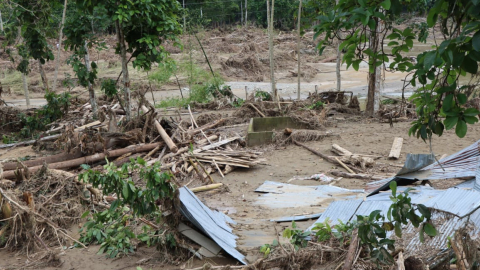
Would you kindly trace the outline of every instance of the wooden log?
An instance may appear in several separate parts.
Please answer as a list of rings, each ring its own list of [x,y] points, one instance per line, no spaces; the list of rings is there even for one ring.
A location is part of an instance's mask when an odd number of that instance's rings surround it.
[[[186,146],[181,148],[175,153],[170,153],[162,157],[161,160],[162,162],[167,159],[170,158],[174,157],[178,155],[186,152],[190,150],[190,146]],[[206,143],[208,138],[208,140],[214,140],[218,139],[218,137],[217,135],[213,135],[208,137],[205,139],[200,140],[195,144],[198,145],[202,145]]]
[[[341,147],[337,144],[333,144],[332,147],[332,152],[333,152],[341,156],[349,156],[353,155],[353,153]]]
[[[405,270],[405,268],[403,252],[400,252],[398,255],[397,261],[396,262],[397,266],[397,270]]]
[[[55,155],[39,158],[32,160],[24,161],[23,164],[28,167],[31,167],[41,165],[44,163],[50,164],[81,157],[82,155],[81,151],[79,149],[72,153],[62,153]],[[11,162],[5,163],[2,164],[3,168],[3,171],[15,170],[18,166],[18,162],[16,160],[15,162]]]
[[[223,183],[214,183],[216,184],[211,184],[199,187],[193,188],[190,189],[190,190],[195,193],[205,191],[212,190],[223,186]]]
[[[342,269],[345,270],[349,270],[352,268],[354,260],[355,260],[357,249],[359,241],[358,240],[358,228],[357,228],[353,230],[350,244],[346,257],[345,262]]]
[[[251,103],[247,104],[254,109],[256,111],[264,118],[266,117],[265,114],[262,113],[256,106]]]
[[[212,123],[204,125],[192,130],[187,131],[188,135],[191,136],[195,135],[196,134],[200,133],[204,130],[212,129],[213,128],[225,122],[226,119],[224,119],[222,118]]]
[[[322,60],[321,60],[317,63],[326,63],[335,61],[337,58],[337,56],[331,56],[333,57],[326,58]]]
[[[127,153],[131,153],[134,154],[142,152],[150,151],[162,143],[153,143],[155,144],[150,144],[130,146],[126,148],[109,151],[108,155],[104,153],[99,153],[92,155],[66,161],[62,162],[53,163],[48,165],[49,169],[65,169],[79,166],[83,164],[90,164],[102,160],[106,158],[117,157],[121,156]],[[3,171],[3,178],[8,179],[15,179],[14,171]],[[40,169],[42,165],[34,166],[29,168],[30,174]]]
[[[332,163],[340,165],[340,163],[336,160],[330,157],[315,150],[297,141],[293,141],[295,144],[304,148],[319,156],[325,160],[326,160]],[[349,168],[355,172],[362,172],[362,171],[354,167],[353,167],[346,165]]]
[[[330,173],[335,176],[341,177],[352,178],[370,180],[382,180],[386,178],[388,177],[379,176],[376,176],[364,174],[355,174],[347,173],[340,171],[331,171]]]
[[[400,156],[403,143],[403,138],[397,137],[394,140],[390,153],[388,158],[391,159],[398,159]]]
[[[333,144],[332,147],[331,151],[343,157],[339,159],[343,162],[354,165],[359,165],[363,168],[361,169],[366,169],[366,167],[371,167],[375,165],[375,160],[371,157],[359,154],[355,154],[343,148],[336,144]]]
[[[154,119],[154,124],[157,130],[162,138],[165,142],[169,148],[171,152],[176,153],[178,150],[178,148],[170,137],[163,128],[158,121],[158,120]],[[147,112],[149,110],[143,104],[141,108],[144,112]]]

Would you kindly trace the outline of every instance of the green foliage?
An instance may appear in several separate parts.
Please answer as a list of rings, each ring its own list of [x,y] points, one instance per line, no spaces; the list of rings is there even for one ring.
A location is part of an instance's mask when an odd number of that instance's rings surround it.
[[[311,110],[319,110],[323,108],[324,104],[322,101],[318,101],[308,106],[307,108]]]
[[[380,65],[387,64],[389,70],[407,72],[414,74],[407,83],[418,89],[410,99],[415,104],[418,117],[412,124],[409,133],[425,140],[430,139],[434,134],[441,136],[445,130],[454,129],[457,136],[463,138],[467,132],[467,124],[473,124],[478,122],[478,110],[465,107],[469,85],[460,85],[460,77],[476,75],[478,68],[478,61],[480,61],[480,2],[476,1],[447,0],[429,1],[387,0],[382,1],[370,0],[361,1],[343,0],[330,12],[317,18],[320,23],[315,28],[316,38],[325,33],[325,37],[320,41],[318,46],[321,53],[327,44],[338,37],[338,33],[342,28],[346,33],[339,48],[345,51],[343,61],[357,71],[361,62],[367,57],[371,73]],[[429,30],[437,25],[445,39],[440,44],[433,46],[433,50],[420,53],[416,58],[415,62],[404,54],[412,50],[415,39],[425,43]],[[426,23],[413,25],[404,29],[393,28],[393,21],[400,15],[403,8],[422,11],[429,9]],[[389,32],[379,33],[381,42],[379,50],[375,52],[368,46],[359,45],[373,41],[366,33],[375,29],[380,20],[384,22]],[[387,42],[392,53],[385,53],[383,41]]]
[[[111,79],[106,79],[101,81],[101,88],[102,92],[104,92],[106,96],[111,98],[112,97],[116,96],[118,93],[118,91],[115,80]]]
[[[24,138],[28,138],[33,136],[37,131],[41,131],[45,129],[46,125],[63,117],[68,112],[70,104],[70,95],[67,91],[61,94],[56,94],[53,92],[47,91],[44,97],[48,103],[41,108],[36,111],[34,115],[30,116],[26,116],[24,113],[20,114],[20,120],[23,126],[23,127],[20,131],[20,136]]]
[[[290,239],[290,243],[294,246],[295,250],[297,250],[301,248],[305,248],[308,244],[308,242],[306,239],[310,234],[309,230],[305,232],[305,231],[298,229],[297,228],[295,221],[292,221],[292,229],[288,228],[286,228],[283,232],[283,237],[287,239]]]
[[[255,92],[255,98],[259,98],[263,101],[272,101],[273,99],[272,100],[272,95],[268,92],[256,89]]]
[[[264,258],[267,258],[270,253],[271,252],[273,248],[277,247],[279,244],[277,240],[273,240],[272,244],[265,244],[260,247],[260,252],[264,254]]]
[[[386,99],[381,100],[381,104],[387,105],[390,104],[397,104],[398,102],[397,100],[388,98]]]
[[[351,237],[353,230],[359,226],[356,221],[352,222],[344,223],[339,219],[337,226],[336,224],[333,229],[330,225],[330,221],[328,218],[322,223],[317,223],[312,230],[316,232],[315,234],[319,242],[322,242],[330,240],[333,237],[338,240],[339,240],[342,245],[346,243]]]
[[[171,232],[168,221],[164,219],[157,205],[161,205],[165,211],[173,210],[176,191],[176,187],[170,180],[171,174],[161,172],[158,162],[149,167],[143,159],[139,158],[118,168],[112,162],[104,166],[105,172],[94,171],[86,165],[81,165],[86,170],[79,175],[79,181],[90,183],[96,188],[101,187],[104,194],[115,194],[117,198],[111,205],[109,209],[99,213],[94,213],[85,224],[81,230],[81,236],[80,241],[87,244],[94,243],[101,244],[99,253],[103,253],[112,258],[124,254],[134,252],[136,242],[143,242],[150,246],[160,244],[168,248],[172,248],[176,246],[175,238]],[[161,224],[159,232],[144,226],[140,232],[136,232],[138,217],[150,218]],[[84,218],[90,213],[86,212]]]

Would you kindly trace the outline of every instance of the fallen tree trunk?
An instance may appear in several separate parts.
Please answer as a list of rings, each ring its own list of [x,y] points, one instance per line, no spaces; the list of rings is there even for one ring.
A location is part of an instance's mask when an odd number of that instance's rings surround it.
[[[340,171],[331,171],[330,173],[335,176],[341,177],[352,178],[370,180],[382,180],[388,177],[376,176],[364,174],[353,174]]]
[[[31,167],[41,165],[44,163],[50,164],[53,163],[61,162],[67,160],[78,158],[79,158],[83,155],[79,149],[72,153],[62,153],[55,155],[39,158],[32,160],[24,161],[23,164],[28,167]],[[8,171],[17,169],[18,165],[18,164],[17,160],[13,162],[4,163],[2,164],[3,168],[3,171]]]
[[[366,167],[370,167],[376,164],[373,158],[364,156],[364,155],[359,154],[355,154],[343,148],[336,144],[333,144],[332,147],[331,151],[341,156],[342,156],[341,161],[345,163],[348,163],[354,165],[360,165],[364,170]]]
[[[165,142],[169,148],[171,152],[176,153],[178,150],[178,148],[170,137],[163,128],[158,121],[159,120],[154,119],[154,124],[157,130],[162,138]],[[141,108],[145,113],[149,111],[143,104]]]
[[[308,150],[315,154],[332,163],[339,165],[341,165],[337,160],[319,152],[303,144],[296,141],[292,141],[297,145],[303,147]],[[355,172],[362,172],[361,170],[351,166],[346,166]]]
[[[83,164],[91,164],[106,158],[117,157],[130,153],[134,154],[142,152],[150,151],[162,143],[155,143],[153,144],[137,145],[128,147],[126,148],[109,151],[108,154],[103,153],[99,153],[92,155],[66,161],[62,162],[53,163],[48,165],[49,169],[65,169],[79,166]],[[3,174],[3,178],[8,179],[15,179],[14,171],[4,171]],[[38,166],[31,167],[27,169],[32,173],[40,169],[43,165]]]
[[[355,228],[352,233],[352,237],[348,251],[346,257],[345,262],[343,268],[343,270],[349,270],[352,268],[356,255],[358,244],[359,243],[358,236],[358,228]]]

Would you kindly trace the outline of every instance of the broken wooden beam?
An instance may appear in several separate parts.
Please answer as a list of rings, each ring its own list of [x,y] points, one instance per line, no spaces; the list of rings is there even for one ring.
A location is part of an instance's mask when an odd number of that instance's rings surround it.
[[[158,121],[159,120],[154,119],[154,124],[156,128],[160,135],[167,145],[171,152],[175,153],[178,151],[178,147],[176,145],[170,137],[163,128]],[[146,106],[142,105],[141,108],[144,112],[148,112],[149,111]]]
[[[398,159],[400,156],[403,143],[403,138],[397,137],[394,140],[390,153],[388,157],[390,159]]]
[[[202,131],[210,129],[215,127],[225,122],[227,120],[223,118],[212,123],[201,126],[192,130],[189,130],[187,131],[188,135],[192,136],[196,134],[201,133]]]
[[[326,160],[332,163],[340,165],[340,163],[336,160],[333,158],[319,152],[299,142],[294,140],[293,142],[297,145],[302,147],[308,150]],[[362,172],[361,170],[351,166],[345,165],[355,172]]]
[[[223,183],[214,183],[216,184],[211,184],[194,188],[192,188],[189,190],[195,193],[205,191],[212,190],[223,186]]]

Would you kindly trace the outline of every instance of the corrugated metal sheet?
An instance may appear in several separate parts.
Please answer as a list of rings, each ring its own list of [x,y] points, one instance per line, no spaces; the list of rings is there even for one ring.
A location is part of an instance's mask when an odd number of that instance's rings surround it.
[[[186,187],[179,188],[180,195],[181,207],[180,209],[182,214],[199,229],[219,245],[223,250],[242,263],[246,265],[245,256],[236,250],[236,240],[238,237],[232,233],[232,229],[225,223],[232,220],[229,217],[218,211],[213,211],[206,206]]]
[[[367,186],[366,191],[370,193],[369,196],[378,193],[379,191],[388,189],[388,186],[391,181],[398,181],[400,186],[402,184],[407,184],[412,181],[421,180],[433,180],[457,178],[470,177],[476,177],[479,169],[480,159],[480,140],[458,152],[443,159],[439,162],[428,163],[432,161],[432,155],[420,155],[416,156],[412,155],[407,155],[407,159],[403,168],[399,171],[395,177],[369,183]],[[480,191],[480,181],[474,188]]]
[[[467,215],[472,213],[480,207],[480,192],[475,190],[471,190],[455,188],[450,188],[439,194],[430,200],[424,203],[425,206],[453,214],[461,218]]]
[[[319,218],[322,214],[323,213],[318,213],[316,214],[304,215],[294,216],[284,217],[273,219],[272,219],[269,221],[276,222],[286,222],[297,221],[301,221],[310,219]]]
[[[345,223],[349,221],[353,216],[363,201],[362,199],[356,199],[358,200],[336,201],[332,202],[319,219],[306,230],[311,231],[316,224],[325,222],[327,218],[330,220],[330,225],[334,226],[335,225],[339,224],[339,220]]]
[[[301,186],[269,181],[267,181],[258,188],[257,188],[256,192],[269,192],[258,197],[255,203],[257,205],[275,209],[282,208],[288,208],[318,206],[318,212],[323,211],[333,200],[340,200],[353,199],[364,195],[363,190],[351,190],[329,185],[311,186]]]

